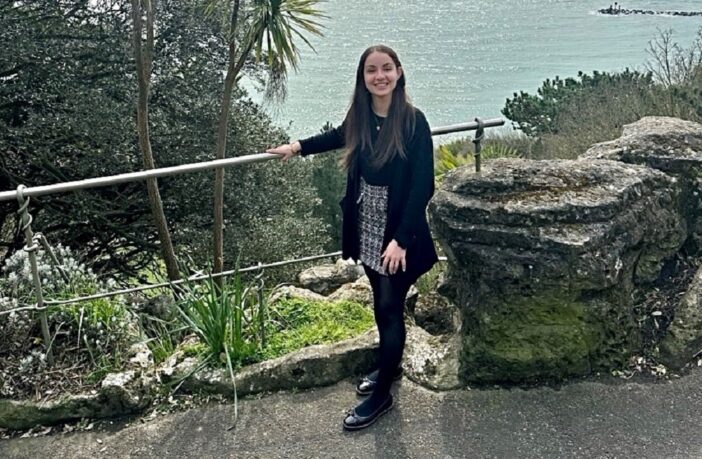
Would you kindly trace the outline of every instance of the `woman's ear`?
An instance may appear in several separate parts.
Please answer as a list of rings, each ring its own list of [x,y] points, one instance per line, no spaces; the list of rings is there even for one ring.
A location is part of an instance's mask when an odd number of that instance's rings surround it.
[[[398,75],[398,79],[402,76],[403,72],[402,68],[403,67],[399,66],[397,68]]]

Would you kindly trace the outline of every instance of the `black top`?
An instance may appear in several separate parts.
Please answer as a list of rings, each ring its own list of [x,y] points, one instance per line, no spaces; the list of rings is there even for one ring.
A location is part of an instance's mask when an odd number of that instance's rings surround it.
[[[343,212],[342,245],[343,257],[358,259],[359,255],[357,227],[359,183],[361,175],[369,184],[389,186],[387,225],[384,238],[383,250],[393,238],[400,247],[407,249],[406,257],[408,273],[415,278],[427,271],[438,260],[426,218],[426,209],[434,190],[433,144],[429,125],[423,113],[415,108],[415,126],[413,132],[406,132],[404,142],[407,158],[403,159],[400,154],[378,171],[370,165],[371,151],[364,149],[357,153],[355,157],[357,167],[351,167],[347,179],[346,194],[341,203]],[[309,138],[300,140],[302,157],[344,147],[344,123],[341,126]],[[377,140],[378,132],[374,124],[370,132],[372,143]]]
[[[359,157],[359,171],[364,180],[369,184],[377,186],[389,186],[392,178],[392,164],[386,164],[379,170],[372,165],[372,161],[373,155],[369,148],[361,150]],[[331,136],[324,135],[311,137],[300,141],[302,147],[301,154],[303,156],[340,148],[344,146],[344,140],[345,124],[329,132],[337,131]],[[376,115],[374,120],[376,128],[371,127],[371,142],[376,143],[379,132],[378,126],[382,128],[385,118]]]
[[[378,186],[390,186],[392,175],[392,169],[390,164],[385,164],[382,168],[378,169],[372,165],[372,160],[373,156],[369,149],[363,149],[361,153],[359,160],[360,175],[368,184]],[[371,129],[372,132],[371,137],[372,142],[376,143],[380,127],[381,129],[385,119],[384,117],[375,116],[375,120],[376,129]]]

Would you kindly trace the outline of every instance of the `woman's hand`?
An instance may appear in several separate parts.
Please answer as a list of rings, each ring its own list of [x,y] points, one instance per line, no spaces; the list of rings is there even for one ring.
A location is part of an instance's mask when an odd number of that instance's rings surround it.
[[[394,239],[389,244],[381,256],[383,269],[384,269],[391,274],[395,274],[401,267],[403,273],[406,269],[406,249],[401,248]]]
[[[301,146],[298,140],[294,142],[289,144],[284,144],[277,147],[266,150],[267,153],[271,153],[281,155],[281,160],[286,161],[300,153]]]

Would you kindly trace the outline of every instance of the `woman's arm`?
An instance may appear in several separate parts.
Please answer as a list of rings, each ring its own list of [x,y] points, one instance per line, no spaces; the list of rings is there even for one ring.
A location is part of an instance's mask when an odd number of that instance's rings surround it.
[[[282,155],[281,160],[286,161],[295,156],[299,154],[301,150],[300,141],[296,141],[289,144],[283,144],[276,147],[267,149],[266,152],[276,154]]]
[[[345,144],[344,138],[345,130],[345,122],[337,127],[299,141],[299,143],[301,148],[300,155],[305,156],[342,148]]]
[[[283,160],[287,160],[294,156],[299,154],[303,156],[314,154],[337,149],[344,146],[344,136],[345,122],[342,125],[314,136],[293,142],[289,144],[284,144],[277,147],[266,150],[268,153],[281,154]]]

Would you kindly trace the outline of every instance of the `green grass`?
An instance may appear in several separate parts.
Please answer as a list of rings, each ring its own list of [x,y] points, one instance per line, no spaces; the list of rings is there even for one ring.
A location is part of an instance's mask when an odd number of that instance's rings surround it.
[[[347,301],[329,302],[310,302],[298,299],[288,299],[280,302],[271,307],[271,316],[280,318],[269,322],[270,331],[269,339],[261,353],[262,359],[267,360],[286,354],[310,345],[332,343],[353,337],[371,328],[374,324],[373,314],[371,310],[359,304]]]
[[[199,338],[201,344],[195,352],[211,365],[226,364],[231,371],[244,365],[274,358],[310,345],[332,343],[355,336],[375,325],[372,311],[362,305],[348,301],[328,302],[311,302],[299,299],[287,299],[268,305],[264,295],[258,295],[254,285],[245,283],[239,275],[233,275],[221,291],[210,278],[199,285],[187,283],[180,287],[178,307],[181,322],[186,332],[195,333]],[[159,358],[167,358],[169,339],[154,339],[151,343],[164,352]]]

